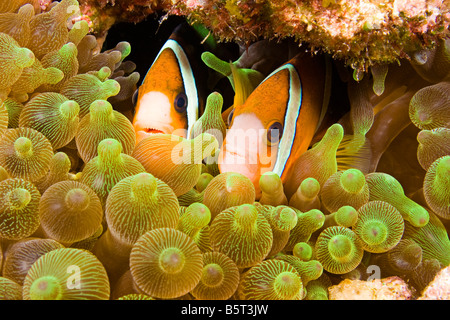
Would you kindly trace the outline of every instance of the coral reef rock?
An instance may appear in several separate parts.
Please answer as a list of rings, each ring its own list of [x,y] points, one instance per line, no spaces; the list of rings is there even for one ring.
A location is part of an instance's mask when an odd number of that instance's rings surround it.
[[[418,300],[450,300],[450,265],[440,271],[435,277],[433,281],[427,286]]]
[[[412,298],[412,293],[407,284],[399,277],[394,276],[382,279],[375,279],[370,281],[354,280],[346,279],[337,285],[333,286],[329,288],[329,299],[332,300],[408,300]]]
[[[317,0],[301,1],[297,0],[267,1],[240,0],[214,1],[179,0],[173,1],[139,0],[131,1],[80,0],[82,12],[94,21],[99,33],[103,33],[113,22],[126,21],[135,22],[142,21],[147,15],[160,10],[169,14],[186,16],[190,21],[203,23],[221,41],[240,41],[247,43],[263,38],[269,39],[293,37],[300,42],[306,42],[315,50],[321,50],[329,53],[338,59],[343,59],[356,69],[365,70],[374,64],[391,63],[414,52],[434,46],[436,39],[447,36],[450,19],[450,6],[448,0],[417,0],[413,1],[399,0]]]

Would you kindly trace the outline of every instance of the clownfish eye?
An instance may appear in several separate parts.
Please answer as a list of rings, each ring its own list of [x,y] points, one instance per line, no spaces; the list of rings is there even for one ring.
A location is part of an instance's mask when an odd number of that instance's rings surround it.
[[[227,123],[229,127],[231,124],[232,119],[234,114],[234,107],[229,114],[227,119]]]
[[[180,113],[182,113],[186,111],[188,100],[187,102],[187,97],[185,93],[181,92],[176,97],[174,101],[174,106],[176,111]]]
[[[283,131],[283,127],[281,123],[279,122],[273,122],[275,123],[271,124],[267,132],[267,141],[272,144],[277,143],[278,143],[281,138]]]

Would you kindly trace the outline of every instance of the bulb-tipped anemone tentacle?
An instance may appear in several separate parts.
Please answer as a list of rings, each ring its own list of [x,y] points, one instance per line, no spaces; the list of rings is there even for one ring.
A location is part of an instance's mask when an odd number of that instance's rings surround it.
[[[308,211],[312,209],[321,209],[321,201],[319,196],[320,188],[321,188],[319,182],[314,178],[310,177],[303,180],[296,191],[292,196],[289,201],[289,206],[293,207],[303,212]]]
[[[79,121],[79,106],[77,102],[68,99],[59,93],[53,92],[45,92],[35,96],[25,104],[20,114],[19,121],[19,126],[32,128],[43,134],[51,143],[54,150],[64,147],[74,138],[78,129]]]
[[[393,206],[386,202],[380,201],[371,201],[358,209],[358,218],[352,229],[362,241],[363,249],[369,252],[378,253],[386,252],[395,247],[402,238],[404,230],[404,221],[402,216],[398,210]]]
[[[273,241],[273,234],[269,223],[262,213],[260,213],[256,206],[249,204],[243,204],[229,208],[224,210],[215,217],[212,221],[210,231],[210,238],[213,251],[218,251],[223,253],[230,257],[236,264],[240,268],[252,267],[266,258],[272,247]]]
[[[439,218],[434,213],[430,212],[430,219],[428,223],[422,227],[413,226],[411,223],[405,222],[405,229],[403,239],[410,239],[416,242],[422,249],[422,262],[431,259],[436,259],[441,266],[448,266],[450,262],[450,242],[446,228]]]
[[[311,237],[311,235],[322,227],[325,221],[325,215],[320,210],[316,209],[312,209],[304,213],[297,210],[297,222],[294,228],[291,230],[289,239],[283,251],[292,251],[295,245],[300,242],[307,242]]]
[[[19,284],[23,285],[24,280],[30,268],[37,259],[46,253],[56,249],[65,248],[62,244],[53,239],[25,238],[15,243],[7,249],[8,254],[4,262],[3,271],[3,275],[8,278],[13,280]]]
[[[235,263],[225,254],[218,252],[209,252],[203,254],[203,267],[202,276],[197,286],[190,293],[197,299],[204,300],[227,300],[235,293],[239,284],[240,276],[239,270]]]
[[[207,172],[203,172],[199,177],[197,182],[195,186],[195,189],[199,192],[200,192],[204,191],[209,183],[214,177],[214,176]]]
[[[427,170],[432,163],[437,159],[443,156],[450,154],[450,128],[443,128],[442,127],[429,130],[423,130],[418,133],[417,138],[419,145],[417,151],[417,158],[420,164],[424,170]]]
[[[226,134],[226,125],[222,117],[222,112],[223,98],[221,94],[217,92],[213,92],[207,97],[205,109],[203,113],[195,123],[193,127],[193,138],[194,138],[202,133],[209,133],[213,135],[217,140],[219,144],[219,149],[221,145]]]
[[[211,210],[211,220],[213,221],[217,215],[221,213],[224,210],[228,208],[245,204],[252,204],[255,200],[255,189],[250,179],[243,175],[238,173],[228,172],[224,172],[214,177],[205,188],[203,198],[203,203]]]
[[[216,138],[208,133],[203,133],[193,139],[187,139],[171,134],[159,134],[150,136],[138,142],[133,152],[132,156],[140,162],[148,172],[152,174],[166,183],[171,187],[177,196],[183,195],[192,189],[196,184],[201,173],[202,167],[202,160],[216,152],[218,148],[218,142]]]
[[[130,255],[130,267],[133,278],[137,285],[144,293],[153,297],[166,299],[180,297],[194,289],[200,281],[203,269],[203,262],[202,253],[192,239],[181,231],[171,228],[159,228],[147,232],[135,243]]]
[[[280,260],[270,259],[261,262],[251,268],[241,276],[241,278],[238,289],[238,297],[243,300],[302,300],[305,294],[303,284],[299,274],[293,266],[286,262]]]
[[[289,204],[286,197],[281,179],[276,173],[272,172],[266,172],[261,175],[259,181],[259,185],[262,194],[259,200],[260,204],[266,204],[274,206],[285,205]]]
[[[289,240],[290,232],[296,225],[298,220],[297,213],[294,209],[284,205],[276,206],[277,207],[271,206],[264,210],[260,210],[268,221],[272,229],[273,235],[273,242],[271,250],[268,255],[269,257],[274,255],[283,250]],[[268,205],[264,205],[267,207]]]
[[[325,271],[336,274],[345,274],[355,269],[360,263],[363,257],[364,250],[358,237],[351,229],[339,226],[332,226],[321,232],[316,242],[315,246],[316,258],[322,265]]]
[[[430,165],[425,176],[423,187],[423,192],[428,206],[439,216],[444,219],[450,219],[450,154],[439,158]]]
[[[42,178],[48,171],[50,166],[50,162],[53,155],[53,149],[49,140],[41,133],[31,128],[23,128],[7,129],[0,142],[0,164],[8,173],[11,177],[27,179],[34,182]]]
[[[325,220],[322,226],[319,230],[319,233],[329,227],[334,226],[342,226],[348,228],[350,228],[354,226],[358,220],[358,211],[351,206],[343,206],[335,212],[325,215]]]
[[[343,127],[339,124],[334,124],[328,128],[325,134],[321,140],[311,148],[302,154],[298,159],[293,170],[295,176],[288,180],[284,187],[285,187],[286,196],[289,198],[294,194],[302,181],[307,178],[315,178],[319,183],[322,186],[329,177],[337,171],[337,166],[336,153],[340,143],[344,135]]]
[[[62,243],[71,243],[80,241],[86,239],[94,234],[101,225],[103,217],[102,205],[98,197],[92,189],[81,182],[68,180],[56,183],[49,187],[42,195],[39,205],[39,214],[42,228],[47,236]]]
[[[58,4],[53,6],[50,11],[43,13],[34,16],[30,23],[30,27],[31,31],[30,40],[27,46],[34,52],[39,59],[49,52],[57,50],[67,42],[69,31],[67,27],[67,20],[77,12],[76,8],[78,8],[78,1],[74,0],[63,0]]]
[[[0,276],[0,300],[22,300],[22,286],[14,281],[8,278]]]
[[[328,211],[333,212],[337,211],[340,207],[348,205],[358,209],[363,205],[369,201],[369,189],[365,180],[364,174],[359,169],[348,169],[344,171],[339,171],[329,177],[324,184],[320,193],[322,204]]]
[[[25,278],[23,286],[23,296],[24,300],[108,300],[110,296],[110,287],[108,277],[104,268],[98,259],[91,253],[85,250],[69,248],[61,248],[49,252],[40,257],[31,267]]]
[[[98,155],[89,161],[82,170],[80,182],[85,183],[95,191],[104,206],[109,193],[116,183],[125,178],[145,171],[144,167],[134,158],[128,155],[122,153],[122,146],[120,142],[114,139],[103,139],[98,145]]]
[[[191,238],[192,238],[202,252],[207,252],[212,251],[210,240],[210,229],[209,225],[211,220],[211,213],[207,206],[201,203],[196,202],[189,205],[180,215],[177,227],[176,228],[186,234]]]
[[[12,86],[19,78],[24,68],[30,67],[35,62],[35,55],[29,48],[21,48],[14,38],[4,33],[0,33],[0,67],[2,71],[2,74],[0,78],[0,98],[6,98]]]
[[[136,139],[133,127],[130,121],[124,115],[117,111],[113,110],[113,106],[107,101],[103,100],[96,100],[90,104],[89,113],[81,119],[78,130],[75,137],[77,148],[81,158],[86,163],[98,155],[97,148],[98,144],[103,140],[108,138],[117,140],[122,144],[122,153],[129,155],[132,153],[136,143]]]
[[[80,107],[80,118],[82,118],[89,113],[91,104],[97,100],[106,100],[110,97],[118,94],[120,90],[120,85],[116,80],[112,79],[100,80],[96,75],[82,73],[68,79],[61,88],[60,93],[67,97],[68,99],[76,101]]]
[[[64,78],[64,73],[60,70],[58,68],[52,67],[45,68],[39,60],[35,59],[34,63],[30,67],[24,68],[18,80],[13,84],[11,95],[24,102],[24,101],[28,100],[28,94],[32,93],[42,85],[50,84],[53,85],[59,83]]]
[[[40,224],[39,213],[39,204],[41,195],[36,187],[30,181],[18,178],[9,178],[0,182],[0,194],[1,198],[0,205],[0,236],[5,239],[18,240],[31,236],[38,228]]]
[[[62,46],[59,50],[52,51],[45,55],[41,60],[42,66],[45,68],[55,67],[63,72],[63,77],[60,81],[55,84],[44,84],[42,89],[46,91],[59,91],[67,80],[73,76],[77,75],[78,71],[79,65],[77,58],[78,51],[76,46],[73,42],[68,42]]]
[[[292,255],[298,258],[303,261],[308,261],[312,259],[313,255],[313,249],[309,243],[305,242],[299,242],[294,246],[293,250]]]
[[[449,95],[450,91],[450,82],[441,82],[436,84],[425,87],[417,91],[411,99],[409,106],[409,115],[412,122],[419,128],[429,130],[441,127],[450,128],[450,115],[448,114],[448,110],[450,103]]]
[[[61,151],[54,154],[52,158],[50,163],[50,167],[48,173],[44,177],[37,181],[36,180],[35,186],[37,187],[41,194],[43,194],[47,188],[56,183],[62,181],[69,180],[70,176],[71,162],[69,156]]]
[[[0,13],[0,32],[7,34],[15,39],[21,47],[26,47],[30,38],[30,22],[35,14],[35,10],[33,4],[28,3],[21,6],[18,11],[10,12]]]
[[[332,282],[327,274],[323,273],[318,279],[310,281],[306,286],[306,293],[305,300],[328,300],[329,298],[328,288],[332,286]]]
[[[144,233],[153,229],[166,227],[171,228],[175,228],[179,220],[179,206],[178,201],[174,193],[167,184],[149,173],[143,172],[120,180],[111,190],[106,201],[105,212],[106,219],[110,232],[122,242],[131,247]]]
[[[323,268],[320,262],[316,260],[303,261],[299,258],[295,256],[281,253],[277,255],[276,254],[275,259],[281,260],[286,262],[293,266],[300,276],[303,284],[305,287],[310,281],[318,279],[323,273]]]
[[[379,172],[375,172],[366,175],[366,180],[369,187],[369,201],[379,200],[382,201],[387,202],[395,207],[401,214],[404,220],[409,222],[415,226],[421,227],[427,224],[429,219],[429,212],[423,207],[406,196],[400,183],[392,176],[388,174]]]

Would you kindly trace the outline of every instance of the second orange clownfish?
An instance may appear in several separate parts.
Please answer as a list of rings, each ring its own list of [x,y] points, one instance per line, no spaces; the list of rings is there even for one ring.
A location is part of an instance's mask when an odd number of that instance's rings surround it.
[[[327,111],[331,85],[331,64],[321,56],[313,56],[309,53],[304,52],[298,54],[292,59],[275,70],[264,79],[248,97],[242,105],[236,105],[229,116],[230,124],[218,158],[220,172],[238,172],[248,177],[252,181],[259,197],[259,179],[264,172],[271,171],[277,173],[284,183],[292,177],[292,170],[295,162],[301,154],[307,150]]]

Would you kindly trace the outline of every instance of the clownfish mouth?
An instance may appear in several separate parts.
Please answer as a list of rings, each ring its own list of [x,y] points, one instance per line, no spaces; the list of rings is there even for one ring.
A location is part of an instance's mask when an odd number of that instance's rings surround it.
[[[141,131],[143,131],[147,134],[152,134],[150,135],[157,134],[163,134],[165,133],[161,130],[154,128],[145,128]]]

